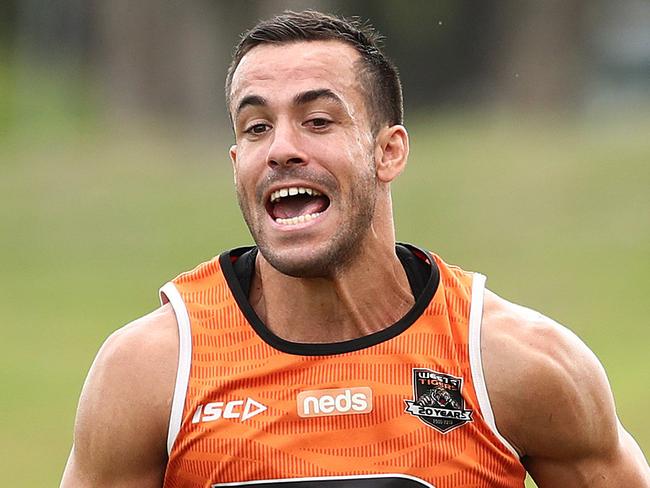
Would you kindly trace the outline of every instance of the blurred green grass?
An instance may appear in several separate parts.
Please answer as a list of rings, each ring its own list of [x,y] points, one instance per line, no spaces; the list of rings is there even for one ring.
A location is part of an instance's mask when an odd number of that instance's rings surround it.
[[[125,125],[116,127],[83,121],[66,124],[35,124],[32,132],[29,121],[0,138],[0,239],[1,377],[4,393],[0,398],[2,435],[0,465],[7,486],[56,486],[69,451],[76,402],[86,373],[101,342],[113,330],[157,306],[157,287],[173,276],[227,248],[251,242],[237,208],[227,154],[227,136],[207,141],[173,129]],[[412,154],[410,165],[393,188],[398,238],[433,250],[449,261],[487,274],[489,287],[504,297],[540,310],[573,329],[595,351],[607,369],[617,401],[619,416],[647,453],[650,443],[650,426],[645,415],[650,403],[648,353],[650,216],[650,118],[602,123],[507,114],[449,113],[432,118],[416,117],[411,120]]]

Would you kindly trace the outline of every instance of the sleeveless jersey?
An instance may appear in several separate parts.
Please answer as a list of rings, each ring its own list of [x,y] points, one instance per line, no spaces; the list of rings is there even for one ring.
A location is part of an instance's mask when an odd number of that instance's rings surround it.
[[[445,264],[439,257],[409,246],[411,251],[430,266],[429,280],[410,311],[398,322],[372,335],[334,344],[301,344],[285,341],[268,330],[250,306],[232,264],[246,249],[227,252],[166,284],[161,290],[162,303],[171,302],[179,328],[179,360],[168,435],[168,459],[164,488],[216,487],[293,488],[523,488],[525,471],[514,448],[498,433],[490,405],[481,364],[480,335],[485,277]]]

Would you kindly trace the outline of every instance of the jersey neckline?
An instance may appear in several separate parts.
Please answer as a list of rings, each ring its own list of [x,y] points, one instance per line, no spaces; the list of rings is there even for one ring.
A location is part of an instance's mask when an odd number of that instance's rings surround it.
[[[269,330],[250,304],[247,294],[243,290],[234,268],[233,263],[241,256],[255,247],[253,246],[239,247],[223,253],[219,256],[219,263],[230,290],[240,310],[259,337],[270,346],[280,351],[294,355],[313,356],[323,356],[343,354],[371,347],[394,338],[409,328],[422,314],[433,298],[438,288],[440,279],[439,270],[435,261],[429,253],[409,244],[399,243],[396,245],[405,247],[417,258],[429,265],[429,275],[423,290],[415,300],[414,304],[404,316],[396,322],[381,330],[365,336],[340,342],[326,343],[302,343],[285,340]]]

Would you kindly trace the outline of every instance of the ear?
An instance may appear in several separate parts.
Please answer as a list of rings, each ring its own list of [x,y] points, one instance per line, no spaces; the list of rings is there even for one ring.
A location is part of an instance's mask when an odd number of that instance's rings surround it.
[[[408,159],[409,149],[409,140],[407,130],[401,125],[396,125],[381,129],[376,139],[377,143],[375,149],[376,172],[378,179],[384,183],[388,183],[395,179],[402,171],[405,167]]]
[[[229,154],[231,161],[233,169],[233,174],[235,185],[237,181],[237,167],[236,163],[237,159],[237,147],[236,145],[232,145],[229,150]]]

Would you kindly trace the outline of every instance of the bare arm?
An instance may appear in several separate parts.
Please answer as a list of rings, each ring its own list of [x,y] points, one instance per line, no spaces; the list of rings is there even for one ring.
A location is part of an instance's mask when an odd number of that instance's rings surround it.
[[[119,330],[110,336],[100,350],[87,377],[80,399],[75,424],[73,447],[61,483],[62,488],[91,487],[96,488],[161,487],[166,463],[166,436],[177,361],[177,336],[175,320],[171,306],[167,305]]]
[[[487,384],[499,430],[518,450],[527,469],[540,488],[571,486],[577,488],[650,487],[650,471],[641,450],[617,419],[612,393],[605,372],[594,354],[570,331],[549,319],[531,310],[510,303],[487,291],[482,343]]]

